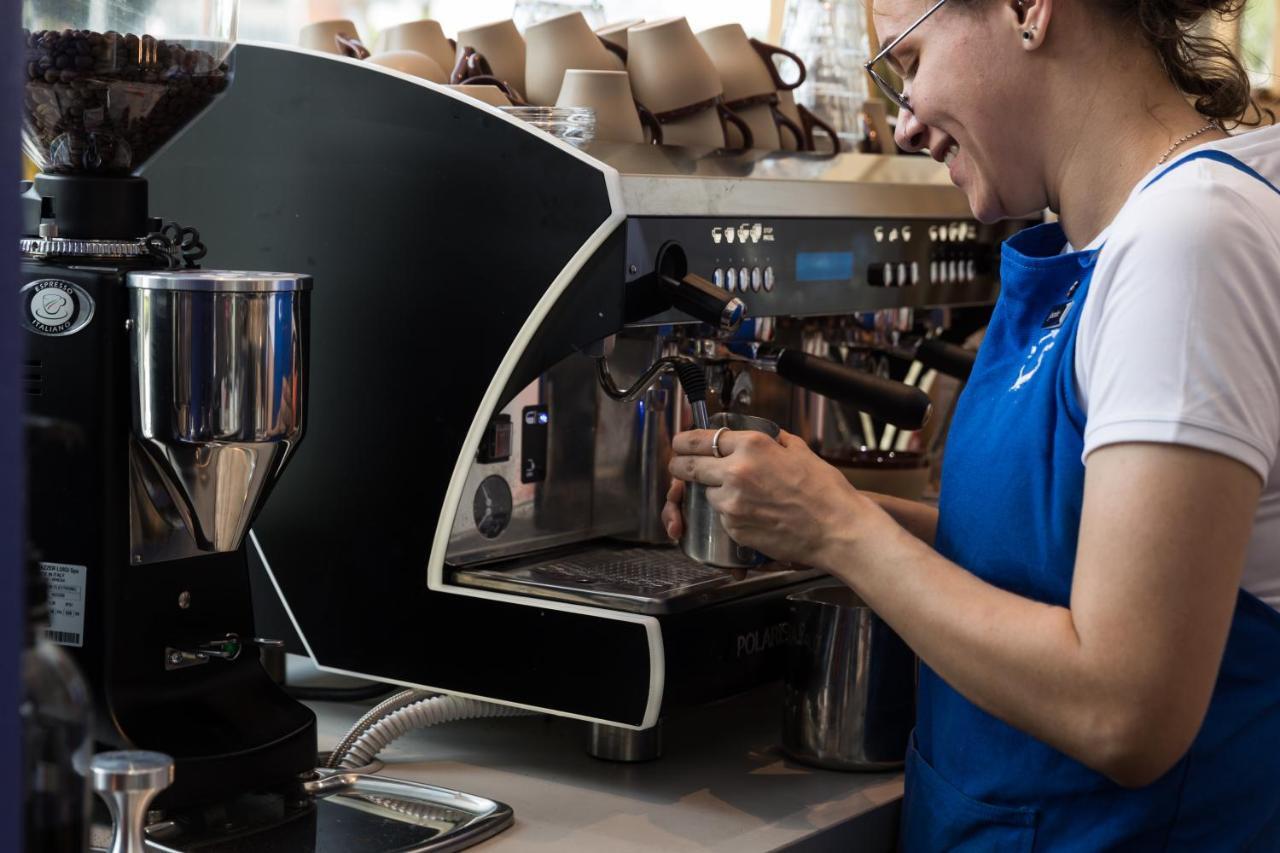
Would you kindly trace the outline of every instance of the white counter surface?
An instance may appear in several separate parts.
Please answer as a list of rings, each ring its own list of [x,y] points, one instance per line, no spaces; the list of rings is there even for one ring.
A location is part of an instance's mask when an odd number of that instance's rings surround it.
[[[584,752],[586,724],[558,718],[543,717],[466,721],[410,733],[384,752],[385,775],[451,788],[508,803],[515,811],[515,826],[473,849],[481,851],[729,851],[751,853],[796,845],[808,849],[891,850],[892,806],[903,794],[900,773],[856,774],[815,769],[786,760],[779,750],[781,690],[775,686],[685,713],[665,722],[665,754],[659,761],[628,765],[595,760]],[[320,749],[331,748],[367,705],[311,702],[318,716]],[[875,831],[863,827],[874,815]]]

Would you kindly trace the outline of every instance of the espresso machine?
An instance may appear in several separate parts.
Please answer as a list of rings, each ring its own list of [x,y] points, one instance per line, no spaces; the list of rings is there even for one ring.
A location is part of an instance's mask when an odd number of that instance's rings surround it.
[[[675,372],[707,380],[705,408],[756,411],[810,437],[816,428],[796,401],[815,389],[908,430],[918,428],[929,407],[917,388],[841,365],[807,342],[828,318],[873,317],[888,311],[935,315],[995,301],[1000,241],[1026,223],[978,224],[941,167],[925,158],[711,151],[640,145],[570,146],[457,92],[360,61],[278,46],[241,43],[235,50],[238,85],[145,168],[157,197],[180,216],[197,205],[217,263],[303,269],[331,285],[315,303],[309,436],[249,534],[263,611],[276,606],[302,651],[325,670],[587,721],[595,754],[618,759],[653,757],[661,718],[780,677],[787,643],[785,595],[815,581],[814,571],[749,571],[742,580],[690,560],[666,540],[659,522],[671,436],[698,416]]]
[[[266,674],[259,651],[281,643],[264,637],[255,624],[246,556],[247,534],[296,454],[309,421],[311,275],[200,268],[206,248],[196,228],[209,196],[181,212],[185,225],[151,218],[147,180],[136,173],[157,150],[200,124],[199,116],[230,88],[236,4],[50,2],[27,5],[24,149],[43,171],[20,187],[25,219],[19,293],[22,305],[29,531],[50,595],[48,638],[70,649],[93,691],[96,748],[128,752],[93,764],[94,784],[112,800],[118,840],[145,828],[149,849],[402,850],[461,828],[476,841],[511,824],[504,805],[406,783],[317,773],[315,716]],[[148,24],[191,34],[178,39],[141,34]],[[239,200],[215,191],[229,205]]]

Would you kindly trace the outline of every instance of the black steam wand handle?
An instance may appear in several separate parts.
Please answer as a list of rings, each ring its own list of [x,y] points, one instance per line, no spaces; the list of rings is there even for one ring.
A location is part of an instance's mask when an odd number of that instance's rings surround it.
[[[745,316],[745,303],[702,277],[688,272],[687,257],[682,247],[673,241],[664,244],[658,251],[655,267],[655,272],[657,279],[673,306],[695,318],[725,331],[735,331]]]
[[[933,338],[921,342],[916,350],[915,357],[923,366],[962,381],[967,381],[976,362],[977,352],[960,346]]]
[[[674,306],[697,319],[715,326],[724,331],[737,330],[745,314],[745,305],[736,297],[732,297],[709,281],[695,274],[687,274],[679,279],[663,275],[660,280],[669,293]]]
[[[901,429],[911,431],[920,429],[928,420],[931,413],[931,403],[927,394],[917,388],[845,366],[836,362],[797,350],[785,349],[776,356],[775,369],[779,375],[795,384],[839,402],[853,406],[879,420],[887,422]]]

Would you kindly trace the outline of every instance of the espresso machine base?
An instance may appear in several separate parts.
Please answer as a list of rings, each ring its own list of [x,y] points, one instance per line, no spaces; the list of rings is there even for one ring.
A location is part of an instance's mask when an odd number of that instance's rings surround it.
[[[635,763],[659,759],[662,754],[662,723],[647,729],[632,730],[593,723],[588,725],[587,751],[592,757],[607,761],[623,763]]]

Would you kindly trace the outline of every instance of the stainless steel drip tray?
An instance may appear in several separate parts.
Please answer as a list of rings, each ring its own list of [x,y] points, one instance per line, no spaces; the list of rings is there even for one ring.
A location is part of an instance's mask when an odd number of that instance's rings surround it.
[[[481,567],[456,569],[451,578],[459,585],[592,605],[646,614],[674,613],[818,577],[822,574],[815,570],[783,570],[770,568],[748,571],[740,581],[726,571],[698,563],[673,547],[592,544],[588,549]]]
[[[248,795],[226,805],[214,815],[163,820],[147,827],[146,849],[155,853],[294,853],[455,853],[496,835],[514,823],[511,807],[486,798],[424,784],[323,768],[293,796]],[[105,845],[110,843],[110,827],[106,828]],[[96,850],[101,842],[96,836],[92,847]]]

